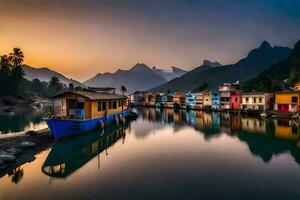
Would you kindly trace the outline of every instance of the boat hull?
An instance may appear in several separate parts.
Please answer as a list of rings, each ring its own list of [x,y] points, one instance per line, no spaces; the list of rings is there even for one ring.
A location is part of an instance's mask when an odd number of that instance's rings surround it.
[[[129,111],[127,109],[127,111],[116,113],[111,114],[106,117],[101,117],[92,119],[84,120],[78,120],[52,119],[48,118],[46,119],[45,120],[50,130],[52,135],[57,139],[58,138],[70,136],[84,133],[92,131],[98,128],[100,123],[102,122],[105,124],[112,122],[114,122],[116,118],[116,116],[122,115],[123,117],[127,116]]]

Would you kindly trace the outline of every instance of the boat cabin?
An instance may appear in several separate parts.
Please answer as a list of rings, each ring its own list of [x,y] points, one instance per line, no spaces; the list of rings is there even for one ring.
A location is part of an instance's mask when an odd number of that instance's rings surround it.
[[[55,117],[65,119],[73,119],[84,120],[97,118],[102,117],[106,117],[110,115],[110,114],[122,112],[127,109],[126,101],[127,97],[126,96],[105,92],[87,91],[67,91],[54,96],[49,99],[53,99],[53,106],[52,110]]]

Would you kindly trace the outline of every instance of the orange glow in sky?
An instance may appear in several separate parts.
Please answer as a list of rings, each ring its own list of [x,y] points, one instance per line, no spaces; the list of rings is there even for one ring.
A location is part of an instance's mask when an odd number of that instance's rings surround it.
[[[282,40],[282,35],[275,36],[272,28],[265,25],[258,25],[246,18],[239,21],[236,17],[224,12],[221,18],[203,6],[193,10],[187,5],[178,5],[174,3],[150,2],[144,4],[134,1],[115,3],[108,1],[90,1],[90,4],[85,1],[79,0],[69,2],[54,0],[50,1],[42,0],[18,0],[10,1],[0,0],[0,19],[1,23],[0,32],[0,55],[8,54],[13,47],[20,47],[25,53],[25,64],[35,67],[46,67],[64,74],[69,77],[83,81],[98,73],[113,72],[119,69],[128,69],[137,63],[144,63],[150,66],[157,66],[163,68],[174,66],[189,69],[200,65],[203,59],[208,59],[226,64],[230,64],[245,56],[248,51],[256,47],[272,33],[274,37],[270,42],[276,44],[280,41],[281,45],[295,43],[290,40]],[[252,29],[261,32],[249,34]],[[215,5],[206,4],[215,9]]]

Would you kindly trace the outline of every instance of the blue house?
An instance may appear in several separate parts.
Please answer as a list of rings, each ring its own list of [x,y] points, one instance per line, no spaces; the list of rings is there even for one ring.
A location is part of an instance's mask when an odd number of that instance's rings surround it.
[[[212,92],[211,99],[212,97],[212,104],[211,106],[213,110],[217,110],[220,109],[220,93],[218,92]]]
[[[195,109],[196,103],[196,95],[197,94],[193,93],[190,92],[186,94],[185,103],[186,101],[186,109]]]

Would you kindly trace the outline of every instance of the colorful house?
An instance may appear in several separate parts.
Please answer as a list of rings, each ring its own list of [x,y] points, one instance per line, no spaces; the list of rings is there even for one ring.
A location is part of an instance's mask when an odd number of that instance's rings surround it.
[[[244,110],[262,111],[266,111],[272,109],[273,104],[274,96],[272,93],[254,92],[250,92],[252,93],[243,93],[242,96],[242,107],[240,107]]]
[[[146,106],[150,106],[150,103],[153,97],[153,94],[151,93],[146,93],[144,96],[144,101],[143,105]]]
[[[195,109],[203,109],[204,107],[204,92],[197,92],[196,94],[195,92],[195,96],[196,102]]]
[[[186,94],[184,93],[176,93],[173,98],[173,104],[175,109],[175,107],[178,108],[185,108],[185,102]]]
[[[220,100],[220,109],[225,110],[229,110],[231,107],[231,103],[230,99],[231,93],[234,89],[232,85],[233,84],[227,83],[225,83],[219,86]]]
[[[211,91],[204,91],[203,96],[203,107],[206,108],[211,108],[212,103],[211,98]]]
[[[212,104],[211,102],[211,108],[215,110],[221,109],[220,108],[220,93],[218,92],[212,92],[211,99]]]
[[[196,95],[197,94],[193,93],[190,92],[186,94],[185,102],[186,106],[186,109],[195,109],[196,103]]]
[[[132,94],[128,96],[128,98],[130,105],[136,106],[140,106],[143,105],[144,101],[145,103],[145,92],[139,91],[137,91]]]
[[[242,93],[239,91],[232,91],[230,94],[230,109],[235,110],[239,110],[241,109],[242,97]]]
[[[295,113],[299,111],[300,97],[300,93],[296,91],[282,91],[284,92],[279,92],[275,93],[275,102],[274,109],[280,113]]]
[[[162,96],[162,102],[161,107],[168,108],[172,108],[174,107],[173,103],[174,105],[173,99],[175,95],[174,93],[164,93]]]
[[[162,99],[163,95],[163,93],[156,93],[155,96],[155,101],[154,106],[157,107],[161,107],[162,103],[163,103]]]

